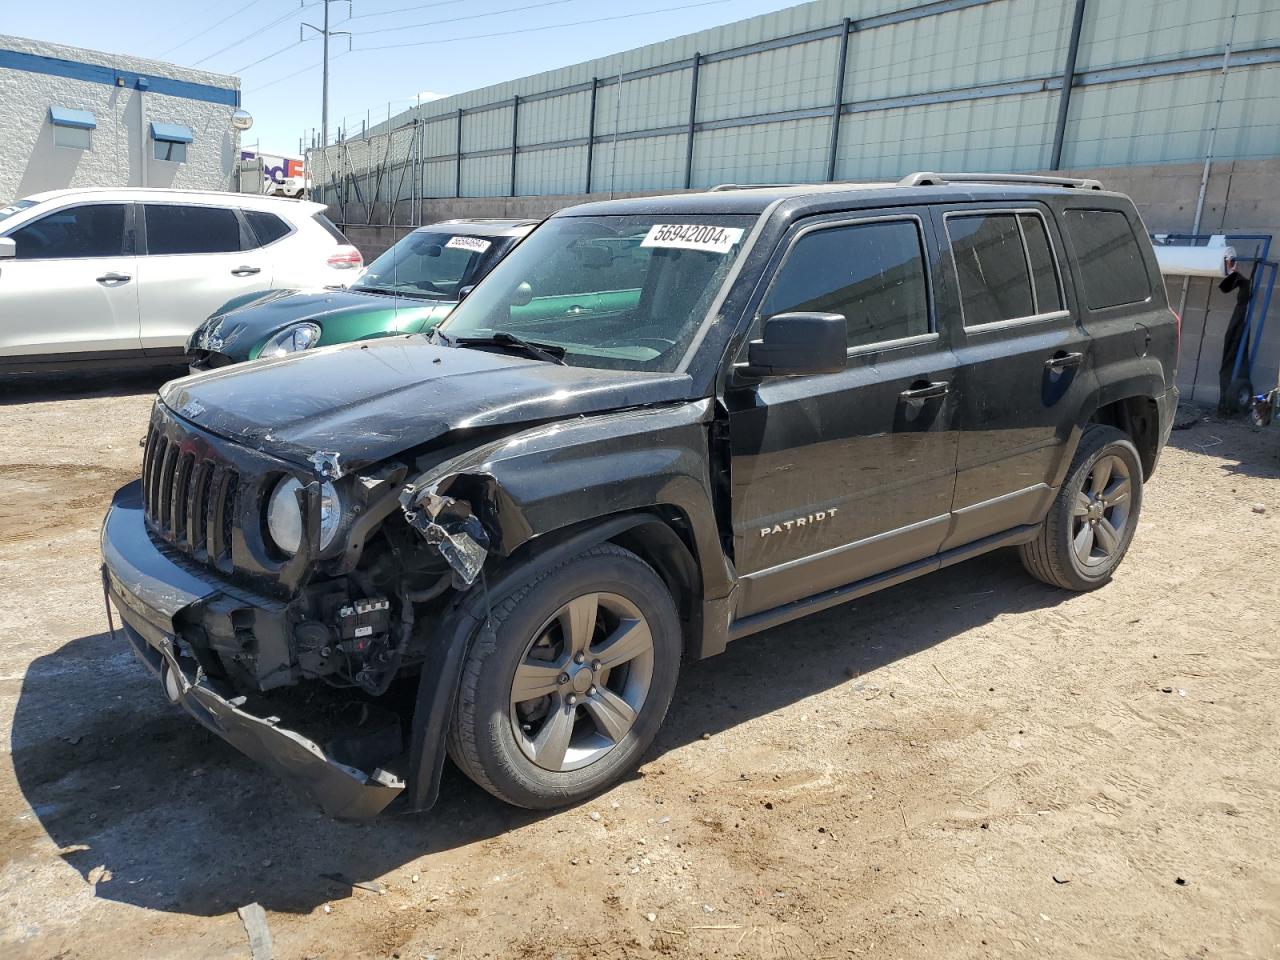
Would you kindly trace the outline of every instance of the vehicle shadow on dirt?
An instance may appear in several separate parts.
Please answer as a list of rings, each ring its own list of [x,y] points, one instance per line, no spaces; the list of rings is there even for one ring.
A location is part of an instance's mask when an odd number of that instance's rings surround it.
[[[1220,467],[1226,474],[1268,479],[1280,478],[1280,427],[1255,428],[1243,419],[1224,420],[1216,418],[1200,419],[1188,428],[1171,432],[1168,445],[1173,448],[1211,458],[1220,462]]]
[[[426,854],[473,845],[549,815],[508,808],[449,768],[440,802],[428,814],[385,815],[367,824],[331,822],[294,795],[288,788],[166,703],[151,676],[105,633],[83,637],[30,664],[13,719],[12,758],[21,792],[66,862],[96,887],[96,896],[138,906],[194,915],[220,915],[254,900],[275,911],[308,912],[325,902],[353,894],[349,886],[325,874],[357,881],[381,877]],[[647,760],[819,693],[905,658],[1005,613],[1052,607],[1070,596],[1029,579],[1012,553],[1004,551],[737,642],[718,658],[687,665],[662,732]],[[431,864],[418,864],[427,883]]]
[[[187,375],[187,368],[183,365],[165,365],[111,371],[21,374],[0,374],[0,406],[38,403],[54,401],[122,396],[157,391],[165,382]]]

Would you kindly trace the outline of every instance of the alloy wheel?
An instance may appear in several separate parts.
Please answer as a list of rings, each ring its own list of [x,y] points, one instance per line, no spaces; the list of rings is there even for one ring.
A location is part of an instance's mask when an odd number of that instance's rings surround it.
[[[1101,456],[1093,465],[1076,497],[1072,513],[1072,525],[1073,551],[1077,561],[1084,567],[1096,567],[1112,561],[1123,548],[1125,529],[1129,517],[1132,482],[1128,466],[1121,457],[1112,454]]]
[[[648,621],[632,602],[612,592],[583,595],[561,606],[532,637],[514,673],[510,701],[510,717],[515,737],[524,755],[541,768],[556,772],[577,770],[601,759],[618,745],[633,728],[648,694],[654,666],[654,644]]]

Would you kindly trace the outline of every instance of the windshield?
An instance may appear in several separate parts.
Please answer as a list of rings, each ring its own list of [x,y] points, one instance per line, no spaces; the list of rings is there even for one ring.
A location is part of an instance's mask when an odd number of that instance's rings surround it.
[[[480,261],[491,252],[499,253],[512,242],[510,237],[476,237],[447,233],[415,232],[403,238],[371,263],[352,286],[353,290],[439,300],[457,300],[458,289],[476,281],[475,271]]]
[[[27,199],[24,199],[15,201],[9,205],[0,209],[0,222],[24,210],[36,205],[38,201]]]
[[[439,329],[451,342],[507,334],[564,351],[564,362],[581,366],[667,372],[676,370],[739,252],[756,216],[688,215],[557,217],[544,223],[495,268]]]

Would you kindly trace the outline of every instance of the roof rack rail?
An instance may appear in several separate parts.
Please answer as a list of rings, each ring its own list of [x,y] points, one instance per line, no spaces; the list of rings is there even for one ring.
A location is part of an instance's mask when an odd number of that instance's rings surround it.
[[[789,183],[762,183],[748,184],[722,183],[708,188],[707,192],[720,192],[740,190],[759,189],[782,188],[804,186],[803,184]]]
[[[921,186],[944,185],[951,182],[998,183],[1041,185],[1054,185],[1068,188],[1098,190],[1104,190],[1102,183],[1098,179],[1061,177],[1029,174],[965,173],[949,173],[915,172],[898,181],[898,186]]]

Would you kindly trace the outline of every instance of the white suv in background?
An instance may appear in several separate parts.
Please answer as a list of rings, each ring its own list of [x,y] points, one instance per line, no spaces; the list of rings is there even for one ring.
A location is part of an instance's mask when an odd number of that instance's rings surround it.
[[[230,299],[276,287],[300,288],[345,285],[362,265],[361,255],[323,214],[323,204],[228,193],[148,189],[70,189],[37,194],[0,208],[0,372],[30,372],[58,367],[177,360],[194,328]]]

